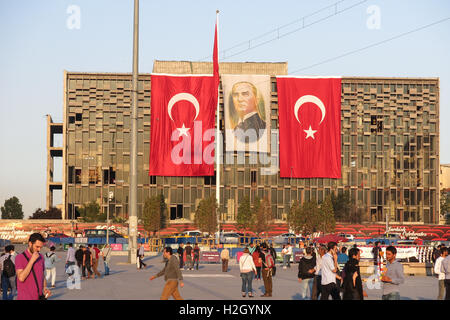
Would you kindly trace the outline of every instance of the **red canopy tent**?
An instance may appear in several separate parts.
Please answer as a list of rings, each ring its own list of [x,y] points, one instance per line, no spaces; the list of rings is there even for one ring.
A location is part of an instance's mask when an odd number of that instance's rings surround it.
[[[339,242],[346,242],[349,240],[344,237],[341,237],[335,234],[328,234],[330,235],[321,236],[323,237],[314,238],[313,242],[323,243],[334,242],[338,243]]]

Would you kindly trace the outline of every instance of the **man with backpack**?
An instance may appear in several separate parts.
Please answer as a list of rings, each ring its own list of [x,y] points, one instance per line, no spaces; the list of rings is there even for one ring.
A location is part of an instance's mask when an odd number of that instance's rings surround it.
[[[261,247],[262,251],[260,257],[262,261],[262,274],[264,283],[265,293],[260,297],[272,297],[272,270],[274,266],[274,260],[268,248],[266,243],[263,243]]]
[[[55,289],[56,271],[56,265],[57,257],[55,252],[55,248],[53,245],[50,249],[50,252],[47,252],[44,257],[45,257],[45,263],[46,275],[45,277],[47,282],[49,282],[51,276],[51,287]]]
[[[13,300],[14,296],[16,292],[16,277],[15,260],[14,245],[9,245],[5,247],[5,253],[0,259],[1,278],[3,294],[3,300]],[[12,289],[8,297],[8,288]]]

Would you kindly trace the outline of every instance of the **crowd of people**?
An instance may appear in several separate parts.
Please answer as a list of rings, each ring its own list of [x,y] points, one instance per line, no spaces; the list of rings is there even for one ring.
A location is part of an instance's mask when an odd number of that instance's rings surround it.
[[[56,263],[61,260],[56,253],[56,247],[50,246],[49,251],[44,254],[40,253],[46,241],[44,237],[39,233],[35,233],[29,236],[27,249],[22,253],[16,253],[13,245],[6,246],[4,252],[0,258],[0,265],[2,296],[3,300],[45,300],[53,294],[49,288],[55,288],[56,276]],[[111,255],[111,249],[108,244],[101,250],[95,245],[80,245],[76,251],[73,247],[73,244],[69,244],[65,261],[65,272],[69,279],[78,276],[81,270],[82,280],[102,276],[98,269],[99,261],[103,259],[104,271],[103,276],[109,275],[109,266]]]
[[[363,282],[372,280],[362,279],[360,270],[361,252],[355,245],[349,249],[345,247],[339,248],[337,243],[331,241],[326,245],[310,245],[306,247],[301,242],[300,247],[301,257],[298,263],[298,272],[299,294],[301,299],[322,300],[363,300],[367,295],[363,288]],[[59,260],[53,245],[44,255],[40,253],[46,240],[37,232],[30,236],[27,249],[23,253],[17,254],[13,245],[7,245],[0,259],[1,284],[3,300],[12,300],[17,296],[17,300],[44,300],[52,295],[51,288],[55,288],[56,264]],[[252,243],[243,250],[238,263],[242,282],[241,293],[242,297],[254,298],[253,280],[264,282],[264,291],[261,297],[273,297],[273,278],[276,274],[277,253],[271,244],[263,243],[257,246]],[[171,296],[176,300],[182,299],[177,286],[184,287],[181,270],[199,270],[200,248],[196,242],[192,247],[189,241],[186,245],[180,244],[176,252],[170,247],[165,248],[163,254],[165,265],[161,271],[149,279],[151,280],[163,276],[166,282],[160,299],[166,300]],[[101,251],[97,245],[80,245],[77,251],[70,243],[65,260],[66,274],[72,278],[81,269],[81,279],[94,279],[102,276],[98,270],[99,260],[103,260],[104,276],[109,275],[110,270],[111,248],[107,244]],[[382,300],[400,300],[400,287],[405,281],[403,266],[396,257],[397,251],[394,246],[388,246],[384,253],[376,242],[372,250],[375,274],[382,283]],[[450,258],[447,247],[441,246],[433,254],[434,272],[438,279],[438,300],[450,300]],[[284,245],[281,251],[283,269],[290,269],[293,255],[292,244]],[[230,251],[225,247],[220,254],[223,272],[229,272]],[[143,261],[144,255],[144,246],[140,244],[137,253],[137,269],[145,269],[146,265]],[[385,268],[381,268],[381,257],[386,261]]]

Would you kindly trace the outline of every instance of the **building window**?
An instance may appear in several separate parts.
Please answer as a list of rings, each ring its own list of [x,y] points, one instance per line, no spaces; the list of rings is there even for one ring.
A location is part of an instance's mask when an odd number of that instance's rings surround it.
[[[255,187],[257,183],[257,172],[254,170],[252,170],[251,173],[251,183],[252,187]]]
[[[75,169],[75,184],[81,184],[81,169]]]

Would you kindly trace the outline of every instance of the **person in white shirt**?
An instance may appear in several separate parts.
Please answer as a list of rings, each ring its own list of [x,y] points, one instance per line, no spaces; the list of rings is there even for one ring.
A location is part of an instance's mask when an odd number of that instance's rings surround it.
[[[320,246],[318,250],[318,254],[316,254],[316,259],[315,276],[313,282],[312,296],[311,300],[317,300],[319,295],[321,294],[321,274],[322,258],[326,253],[326,247],[322,246]]]
[[[321,284],[322,289],[321,296],[321,300],[328,300],[330,295],[332,296],[333,300],[341,300],[339,290],[336,283],[336,278],[338,269],[337,256],[337,244],[334,242],[329,242],[327,247],[328,251],[322,258],[322,264],[321,271],[322,275]]]
[[[438,295],[437,300],[442,300],[444,299],[445,287],[445,273],[441,272],[442,261],[445,259],[448,254],[448,249],[445,247],[441,247],[440,252],[441,255],[436,259],[435,264],[434,271],[435,273],[438,277]]]
[[[445,300],[450,300],[450,255],[447,255],[446,258],[441,261],[441,266],[440,271],[445,274],[445,285],[446,291]]]
[[[283,260],[283,269],[286,269],[287,262],[286,259],[287,258],[286,255],[288,251],[287,249],[287,245],[283,245],[283,247],[281,253]]]
[[[249,254],[250,252],[248,248],[245,248],[242,255],[239,260],[240,274],[242,281],[242,297],[245,297],[248,292],[248,297],[253,297],[252,291],[252,283],[254,275],[256,275],[256,267],[253,260],[253,257]]]
[[[285,261],[287,262],[287,268],[290,268],[290,260],[293,252],[291,244],[287,244],[286,249],[287,251],[284,257],[285,257]],[[286,263],[283,268],[286,269]]]

